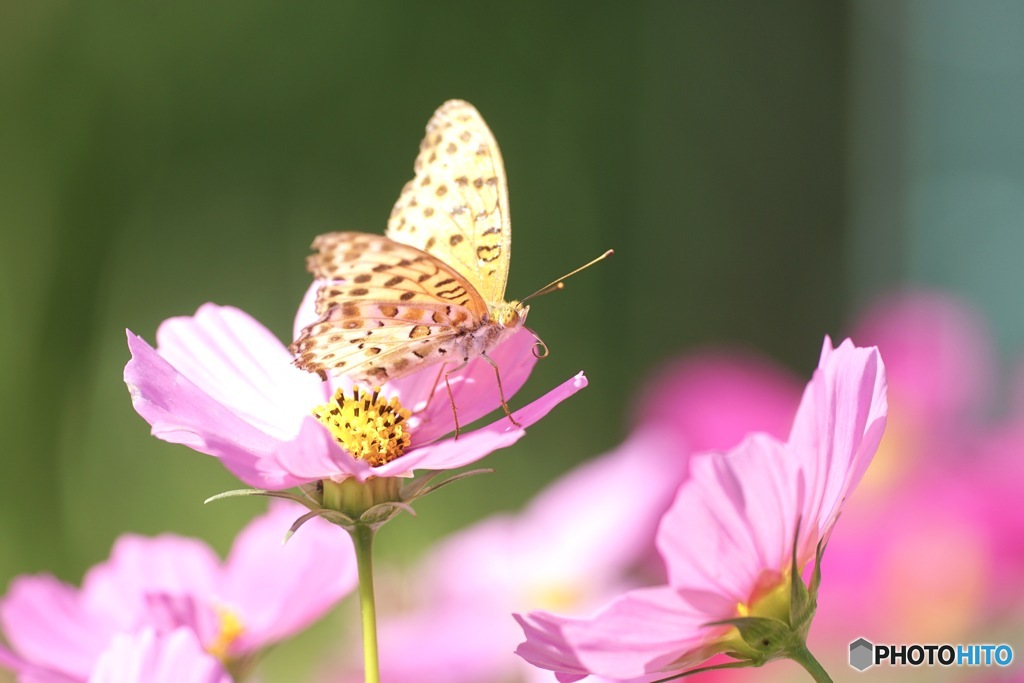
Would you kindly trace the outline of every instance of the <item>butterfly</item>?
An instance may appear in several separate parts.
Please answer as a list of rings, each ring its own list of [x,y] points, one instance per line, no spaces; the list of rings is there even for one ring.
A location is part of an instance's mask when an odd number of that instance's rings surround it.
[[[466,101],[452,100],[444,103],[430,119],[414,165],[414,177],[404,187],[390,215],[385,236],[358,232],[332,232],[316,237],[306,265],[319,285],[314,306],[319,319],[304,328],[290,347],[297,366],[326,378],[328,374],[345,375],[357,384],[377,386],[439,363],[454,410],[448,376],[476,357],[483,357],[495,370],[502,407],[512,423],[516,424],[503,394],[499,369],[487,353],[524,326],[530,307],[521,301],[504,301],[511,251],[511,227],[505,170],[497,142],[478,111]],[[560,280],[537,293],[555,289]]]

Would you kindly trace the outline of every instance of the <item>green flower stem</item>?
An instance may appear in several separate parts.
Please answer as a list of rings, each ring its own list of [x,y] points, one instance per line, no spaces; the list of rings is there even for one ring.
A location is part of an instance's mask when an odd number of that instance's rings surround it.
[[[787,653],[788,657],[802,666],[812,677],[818,683],[832,683],[832,679],[802,642],[790,647]]]
[[[349,531],[354,543],[358,573],[358,588],[362,627],[365,683],[380,683],[378,655],[375,600],[373,584],[372,547],[375,529],[367,525],[357,523]]]

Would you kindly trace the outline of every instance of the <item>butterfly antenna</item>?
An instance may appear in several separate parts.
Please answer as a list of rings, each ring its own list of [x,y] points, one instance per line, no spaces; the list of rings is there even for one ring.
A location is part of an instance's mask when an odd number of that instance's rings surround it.
[[[582,266],[559,278],[528,296],[521,300],[522,304],[530,299],[555,291],[563,289],[564,287],[563,281],[572,276],[601,261],[614,254],[614,250],[608,249],[605,253]]]

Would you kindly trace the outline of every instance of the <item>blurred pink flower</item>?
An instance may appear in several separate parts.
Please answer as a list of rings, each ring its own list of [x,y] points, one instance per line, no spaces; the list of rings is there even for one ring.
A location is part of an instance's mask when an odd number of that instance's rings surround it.
[[[675,431],[679,442],[690,452],[730,449],[755,430],[783,439],[791,426],[793,414],[800,400],[802,384],[791,372],[755,352],[739,350],[708,349],[685,355],[658,368],[655,375],[641,394],[634,421],[638,424],[656,424]]]
[[[652,426],[638,429],[622,446],[575,469],[545,489],[518,515],[495,515],[441,541],[413,572],[424,597],[415,612],[380,620],[381,643],[387,644],[382,661],[382,683],[416,680],[420,683],[476,683],[503,680],[550,680],[550,674],[530,667],[511,654],[520,633],[510,615],[514,611],[532,606],[587,609],[625,586],[627,572],[646,555],[653,531],[683,476],[683,454],[671,444],[671,434]],[[360,674],[354,671],[347,680],[358,681]],[[653,469],[661,474],[654,479],[649,475]]]
[[[119,634],[114,637],[109,648],[101,655],[88,683],[231,683],[231,679],[220,661],[204,651],[193,632],[185,628],[180,628],[165,634],[157,634],[152,628],[133,634]]]
[[[659,526],[658,545],[668,567],[668,585],[628,591],[590,619],[573,619],[540,612],[516,616],[528,638],[516,652],[536,666],[554,671],[560,681],[576,681],[590,674],[626,679],[691,667],[722,651],[744,651],[745,645],[733,627],[708,623],[744,616],[784,615],[788,624],[789,578],[796,537],[796,563],[801,572],[814,557],[818,544],[827,540],[843,504],[868,467],[881,438],[886,416],[885,373],[877,350],[857,348],[848,340],[835,349],[826,337],[817,371],[805,389],[787,444],[763,434],[752,436],[724,456],[710,453],[691,458],[691,472]]]
[[[128,343],[132,356],[123,373],[136,411],[151,425],[154,436],[219,458],[230,471],[249,486],[277,490],[324,479],[332,479],[409,476],[416,469],[441,470],[464,466],[517,441],[525,432],[504,418],[457,439],[437,440],[454,429],[452,409],[445,395],[427,403],[437,375],[436,367],[385,385],[381,392],[386,398],[397,396],[406,408],[422,410],[408,421],[412,444],[402,456],[376,467],[353,457],[334,442],[326,429],[312,417],[312,408],[327,403],[338,387],[349,388],[344,380],[328,383],[291,365],[292,355],[267,329],[239,309],[204,304],[193,317],[169,318],[157,329],[157,350],[129,331]],[[451,385],[461,424],[466,425],[500,406],[493,369],[478,357],[452,377]],[[490,354],[499,367],[508,398],[524,384],[534,363],[532,335],[524,328]],[[538,400],[513,413],[523,428],[536,422],[560,402],[587,384],[582,372]],[[309,295],[297,318],[297,326],[309,313]]]
[[[32,679],[48,671],[54,680],[85,681],[93,674],[99,657],[118,633],[132,634],[149,627],[165,633],[184,626],[194,633],[205,650],[228,664],[244,662],[264,648],[303,629],[326,612],[356,585],[356,572],[353,549],[329,523],[316,519],[307,524],[306,530],[282,546],[283,532],[304,508],[284,501],[273,501],[268,512],[252,521],[236,538],[227,560],[222,563],[208,546],[196,540],[167,534],[153,538],[125,535],[116,541],[109,559],[88,571],[79,590],[48,575],[22,576],[14,579],[0,605],[0,624],[11,650],[0,653],[0,663]]]
[[[854,326],[852,337],[859,343],[877,346],[885,359],[890,387],[890,403],[901,406],[906,414],[903,418],[936,430],[951,424],[963,424],[965,419],[974,417],[991,393],[995,368],[993,343],[983,319],[965,303],[949,295],[934,291],[919,290],[892,294],[877,301],[862,315]]]

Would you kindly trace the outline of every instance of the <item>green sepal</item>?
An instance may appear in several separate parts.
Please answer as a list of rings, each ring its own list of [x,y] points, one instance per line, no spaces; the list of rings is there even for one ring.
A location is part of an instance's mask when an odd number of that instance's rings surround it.
[[[790,617],[790,623],[794,631],[801,636],[801,640],[806,640],[817,606],[817,596],[821,581],[821,564],[827,542],[825,538],[820,539],[816,549],[814,565],[811,575],[809,585],[805,587],[797,562],[797,543],[799,536],[799,521],[794,539],[790,572],[791,588]]]
[[[797,632],[802,632],[805,638],[809,628],[810,621],[813,616],[816,605],[816,595],[812,595],[803,581],[801,570],[797,560],[797,555],[800,532],[801,520],[798,519],[792,545],[792,553],[790,571],[790,598],[789,621],[792,629]]]
[[[750,662],[754,666],[759,666],[781,656],[789,646],[793,633],[788,624],[776,619],[764,617],[738,617],[721,621],[711,622],[709,626],[726,625],[736,628],[746,648],[724,652],[729,656]]]
[[[402,512],[415,516],[411,503],[454,482],[481,474],[493,473],[492,469],[477,469],[456,474],[431,485],[445,470],[429,471],[400,486],[396,478],[370,478],[364,484],[348,478],[339,484],[327,480],[303,484],[299,488],[302,495],[281,491],[257,489],[240,489],[228,491],[209,497],[204,503],[235,497],[260,496],[287,499],[304,506],[311,511],[296,519],[284,537],[284,543],[308,520],[318,516],[349,531],[358,526],[371,528],[375,530]]]

